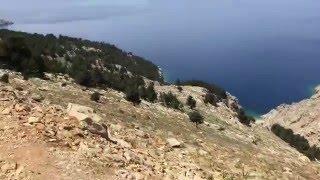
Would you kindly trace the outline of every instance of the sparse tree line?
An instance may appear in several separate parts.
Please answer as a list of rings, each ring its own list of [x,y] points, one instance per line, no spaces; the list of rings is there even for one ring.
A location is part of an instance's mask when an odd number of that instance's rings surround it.
[[[320,158],[320,149],[316,146],[315,145],[311,146],[310,145],[307,139],[306,139],[302,136],[298,134],[294,134],[294,133],[291,129],[287,129],[278,124],[274,124],[273,126],[272,124],[271,130],[272,132],[284,141],[288,143],[288,144],[296,149],[301,153],[305,155],[311,160],[319,160]]]
[[[29,62],[23,62],[29,64],[29,68],[33,68],[33,64],[37,66],[46,65],[43,69],[38,70],[59,72],[68,71],[72,64],[76,62],[83,63],[83,59],[90,64],[98,59],[99,59],[106,65],[118,64],[125,68],[129,71],[136,75],[143,76],[152,80],[163,82],[163,79],[159,73],[158,67],[149,61],[129,53],[123,51],[112,45],[106,43],[83,40],[79,38],[73,38],[61,35],[57,37],[51,34],[46,35],[18,32],[2,29],[0,32],[0,37],[5,43],[10,59],[14,61],[19,59],[19,63],[14,65],[24,65],[21,60]],[[55,62],[51,60],[51,64],[46,64],[43,59],[43,55],[52,57],[59,60]],[[89,50],[85,48],[94,48]],[[29,72],[30,75],[33,72]]]
[[[31,34],[6,30],[0,30],[0,37],[3,41],[0,48],[3,52],[1,56],[1,60],[6,63],[8,68],[21,72],[25,78],[34,77],[43,77],[44,72],[69,74],[78,83],[84,86],[91,87],[109,87],[119,91],[125,92],[127,99],[135,103],[139,102],[141,98],[151,102],[155,101],[157,97],[152,84],[146,87],[145,83],[142,76],[146,77],[152,80],[163,81],[156,66],[150,62],[128,53],[124,52],[112,45],[96,42],[94,42],[63,36],[56,37],[51,34],[46,36],[38,34]],[[89,51],[84,49],[88,47],[96,49]],[[96,60],[99,60],[98,65]]]
[[[210,104],[216,107],[218,103],[223,101],[227,99],[227,93],[225,90],[214,84],[210,84],[202,81],[196,80],[191,80],[182,82],[178,78],[175,83],[179,92],[182,92],[183,90],[182,86],[195,86],[202,87],[208,90],[204,97],[203,102],[206,104]],[[251,126],[251,124],[255,122],[255,118],[246,114],[245,110],[242,108],[237,110],[238,116],[239,121],[243,124],[247,126]],[[188,97],[187,103],[190,107],[192,109],[196,106],[196,102],[194,102],[192,97]]]
[[[154,83],[146,84],[142,77],[146,77],[150,79],[163,83],[163,79],[159,73],[157,66],[150,62],[143,59],[143,58],[126,53],[112,45],[104,43],[85,40],[63,36],[57,37],[51,34],[47,35],[31,34],[6,30],[0,30],[0,38],[4,41],[0,43],[0,59],[10,68],[23,73],[25,78],[34,77],[43,77],[45,72],[69,74],[78,83],[84,86],[91,87],[99,87],[103,88],[108,87],[125,93],[125,98],[136,105],[140,103],[142,99],[151,102],[161,102],[164,106],[183,111],[183,105],[173,93],[162,93],[158,96],[154,89]],[[183,82],[177,81],[176,85],[180,93],[185,85],[194,86],[199,86],[207,89],[208,93],[203,98],[204,103],[216,106],[220,102],[227,98],[226,91],[215,85],[193,80]],[[201,114],[195,110],[197,103],[193,97],[190,95],[185,103],[192,111],[189,115],[191,121],[200,124],[204,121]],[[100,98],[100,94],[95,94],[91,97],[95,102]],[[238,115],[243,119],[247,119],[246,115],[243,113]],[[247,120],[239,120],[243,123],[248,125]],[[89,47],[94,49],[88,50]]]

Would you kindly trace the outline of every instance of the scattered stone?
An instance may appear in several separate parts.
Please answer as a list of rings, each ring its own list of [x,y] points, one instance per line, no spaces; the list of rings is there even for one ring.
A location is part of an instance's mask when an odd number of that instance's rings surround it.
[[[16,179],[20,179],[18,178],[19,176],[23,171],[25,167],[21,165],[20,164],[16,170],[14,177]]]
[[[44,99],[44,97],[40,94],[32,94],[31,98],[36,101],[39,102],[43,101]]]
[[[21,112],[25,110],[27,110],[26,106],[25,106],[21,104],[16,104],[15,107],[14,107],[16,112]]]
[[[11,112],[12,107],[8,107],[4,109],[1,113],[3,115],[9,115]]]
[[[142,131],[137,129],[136,128],[135,133],[136,135],[140,137],[143,137],[143,139],[146,135],[147,134]]]
[[[118,163],[125,162],[125,158],[121,155],[117,154],[114,154],[108,157],[113,161]]]
[[[135,180],[136,179],[135,175],[126,170],[122,170],[118,171],[117,175],[120,179]]]
[[[130,148],[133,146],[131,144],[121,139],[115,139],[115,140],[117,143],[118,144],[122,147],[126,148]]]
[[[80,121],[83,121],[88,118],[91,119],[96,122],[100,122],[101,121],[101,117],[94,113],[94,110],[92,108],[76,104],[70,103],[68,105],[67,112],[69,116],[74,117]]]
[[[12,170],[16,170],[17,166],[16,162],[5,162],[5,164],[1,166],[1,171],[6,172]]]
[[[79,145],[79,149],[78,150],[79,152],[87,157],[91,158],[96,156],[98,152],[98,149],[92,148],[90,147],[86,144],[81,142]]]
[[[118,143],[116,142],[118,141],[111,139],[111,136],[108,130],[108,127],[104,124],[98,124],[91,119],[90,118],[86,118],[83,122],[82,124],[83,128],[94,134],[100,135],[103,138],[114,143]]]
[[[29,117],[28,119],[28,123],[31,124],[39,123],[40,122],[40,118],[36,117]]]
[[[49,73],[45,73],[43,78],[46,80],[52,80],[54,77],[54,75]]]
[[[177,140],[178,139],[172,138],[168,138],[167,140],[167,144],[168,143],[170,147],[174,148],[178,148],[181,147],[182,143]]]
[[[38,90],[43,91],[49,91],[49,87],[45,86],[41,87],[39,87]]]
[[[253,136],[255,137],[251,137],[253,138],[251,139],[253,144],[257,145],[258,143],[262,141],[260,137],[259,137]]]
[[[198,151],[199,155],[204,156],[208,154],[208,152],[201,149]]]
[[[120,131],[122,128],[122,126],[118,124],[111,124],[110,127],[111,130],[114,131]]]
[[[21,86],[17,86],[15,89],[19,91],[23,91],[23,87]]]

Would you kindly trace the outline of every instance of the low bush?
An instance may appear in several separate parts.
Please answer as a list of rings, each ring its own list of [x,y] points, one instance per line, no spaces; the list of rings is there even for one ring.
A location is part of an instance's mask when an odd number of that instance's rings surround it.
[[[155,91],[154,87],[154,83],[150,83],[147,88],[142,87],[141,90],[141,97],[147,101],[151,102],[155,102],[157,99],[157,93]]]
[[[126,100],[131,102],[135,105],[137,105],[141,103],[140,94],[138,88],[134,87],[130,87],[125,91],[126,93]]]
[[[188,96],[186,103],[191,109],[194,109],[196,106],[196,102],[192,96]]]
[[[94,92],[91,96],[91,98],[90,98],[92,101],[99,102],[101,96],[100,93],[96,92]]]
[[[160,101],[163,102],[165,106],[171,108],[179,110],[182,110],[183,105],[182,104],[172,92],[168,92],[170,93],[162,93],[160,96]]]
[[[219,102],[218,98],[213,94],[211,93],[206,93],[205,97],[204,98],[204,103],[207,104],[209,103],[210,104],[214,106],[217,106],[217,102]]]
[[[188,114],[188,115],[191,122],[195,123],[198,128],[198,125],[203,123],[204,122],[203,118],[204,119],[202,115],[197,111],[194,111]]]
[[[0,75],[1,77],[0,76],[0,81],[4,83],[9,83],[9,74],[7,73],[2,74],[4,75]]]

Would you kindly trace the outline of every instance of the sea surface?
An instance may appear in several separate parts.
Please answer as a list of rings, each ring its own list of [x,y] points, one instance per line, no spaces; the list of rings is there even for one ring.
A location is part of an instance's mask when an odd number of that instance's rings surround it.
[[[218,84],[229,92],[238,97],[242,105],[253,114],[262,114],[280,104],[298,101],[311,95],[311,89],[320,82],[320,0],[200,0],[119,0],[115,1],[107,0],[54,0],[34,0],[30,1],[12,0],[0,0],[0,18],[11,20],[16,23],[10,29],[29,32],[61,34],[85,38],[92,40],[109,42],[152,61],[164,69],[167,80],[183,79],[199,79]]]

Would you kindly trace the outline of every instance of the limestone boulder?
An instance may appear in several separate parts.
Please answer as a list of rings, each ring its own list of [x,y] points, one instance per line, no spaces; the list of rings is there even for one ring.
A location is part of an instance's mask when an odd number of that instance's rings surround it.
[[[69,103],[67,108],[67,112],[70,117],[73,117],[79,120],[80,121],[84,121],[86,119],[91,119],[95,122],[99,122],[101,121],[101,117],[95,113],[94,112],[93,108],[88,107],[76,104],[70,103]]]
[[[172,138],[168,138],[167,141],[168,145],[173,148],[178,148],[182,146],[182,143],[177,140],[178,139]]]

